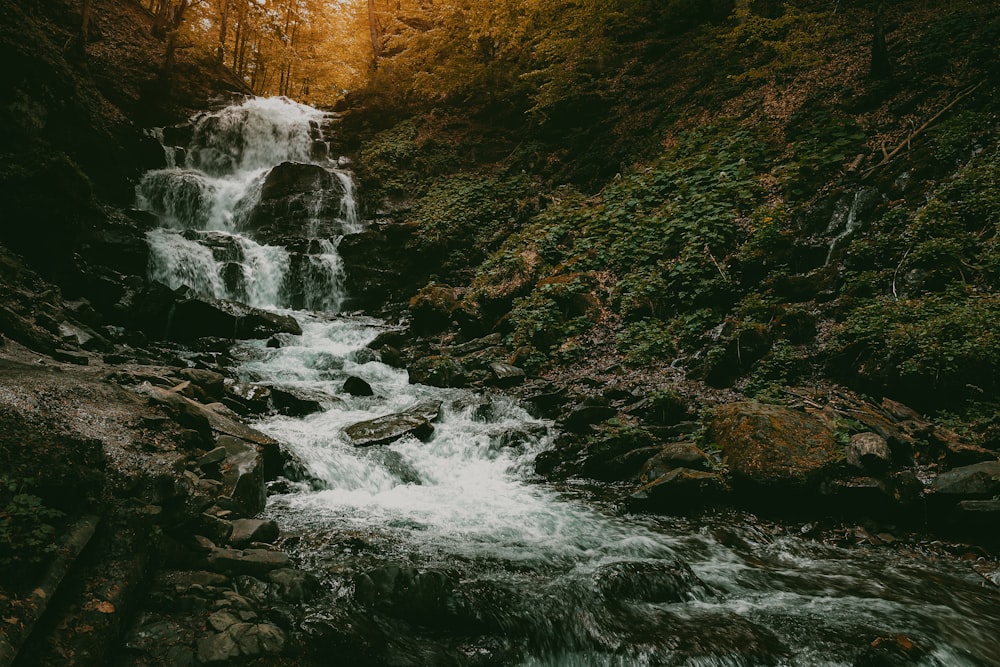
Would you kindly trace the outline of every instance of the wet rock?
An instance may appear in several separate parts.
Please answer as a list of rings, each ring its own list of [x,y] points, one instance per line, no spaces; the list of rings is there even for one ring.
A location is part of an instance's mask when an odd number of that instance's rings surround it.
[[[208,570],[229,574],[245,574],[256,577],[264,576],[270,571],[291,566],[291,559],[283,552],[264,549],[249,549],[243,550],[217,547],[208,554],[205,562]]]
[[[428,399],[419,402],[407,408],[405,412],[411,414],[419,415],[431,422],[436,421],[440,415],[441,410],[443,403],[435,399]]]
[[[660,391],[639,401],[628,408],[627,412],[632,415],[638,417],[651,424],[659,426],[672,426],[689,416],[689,409],[684,399],[679,395],[671,391]]]
[[[266,502],[266,493],[263,456],[253,444],[232,436],[222,436],[217,441],[228,453],[227,462],[223,469],[223,486],[224,494],[232,498],[244,516],[254,516],[263,510]]]
[[[660,511],[681,511],[715,501],[729,493],[730,489],[728,482],[720,474],[685,468],[676,468],[635,490],[628,498],[629,505],[636,508]]]
[[[260,195],[262,200],[271,200],[294,196],[319,188],[328,188],[333,187],[335,179],[331,173],[321,166],[303,163],[289,162],[283,162],[269,171],[262,186]]]
[[[339,218],[341,205],[345,190],[335,172],[319,165],[293,162],[284,162],[272,168],[265,177],[260,198],[251,215],[245,223],[245,229],[252,232],[255,238],[274,244],[292,239],[319,238],[330,238],[343,233],[343,226]]]
[[[404,347],[408,343],[408,339],[404,331],[395,329],[384,331],[376,336],[368,345],[369,349],[378,350],[386,346],[390,346],[396,348]]]
[[[811,415],[780,406],[743,402],[718,406],[709,424],[708,436],[719,448],[726,458],[734,480],[758,486],[779,487],[803,487],[819,481],[820,477],[841,458],[843,450],[837,443],[829,427]]]
[[[412,435],[420,440],[427,440],[433,431],[433,427],[428,419],[422,415],[413,413],[399,413],[382,416],[375,419],[359,422],[346,427],[343,431],[349,442],[356,447],[366,447],[391,443],[407,435]]]
[[[310,573],[305,571],[291,568],[282,568],[271,571],[267,576],[268,581],[272,584],[279,599],[288,603],[297,604],[309,600],[320,590],[321,586],[319,579]]]
[[[529,413],[538,418],[553,418],[558,416],[560,409],[566,401],[567,392],[565,387],[546,386],[541,390],[527,396],[524,400],[525,406]]]
[[[168,415],[182,426],[195,430],[206,440],[210,440],[212,435],[212,427],[208,412],[204,407],[175,392],[152,386],[147,383],[138,390],[147,395],[152,403],[159,405],[164,408]]]
[[[991,461],[957,468],[939,475],[930,488],[936,497],[960,499],[990,499],[1000,493],[1000,461]]]
[[[521,383],[525,380],[526,375],[524,370],[510,364],[499,362],[494,362],[489,365],[492,374],[489,380],[489,384],[502,388],[508,388]]]
[[[498,448],[518,447],[523,445],[536,443],[548,434],[548,428],[542,424],[526,424],[521,427],[517,428],[504,427],[496,431],[489,432],[491,446]]]
[[[398,479],[400,483],[407,484],[420,485],[423,481],[418,470],[399,453],[391,449],[378,447],[380,448],[369,448],[368,455],[370,459],[386,469],[386,471]]]
[[[267,412],[270,405],[271,389],[261,385],[234,383],[226,386],[226,398],[230,400],[225,403],[232,407],[231,401],[237,403],[251,413],[260,414]]]
[[[412,331],[419,335],[427,335],[441,332],[451,324],[451,314],[457,305],[461,296],[461,290],[445,285],[431,284],[426,286],[410,299],[409,306],[412,318],[411,325]]]
[[[370,384],[361,378],[354,376],[349,376],[343,386],[343,391],[354,396],[373,396],[374,392]]]
[[[242,623],[231,626],[226,633],[233,637],[243,657],[256,657],[262,655],[275,655],[280,653],[284,647],[286,639],[282,630],[273,624],[267,623]]]
[[[867,645],[855,660],[854,667],[890,667],[920,664],[927,655],[927,650],[905,635],[879,636]]]
[[[656,479],[677,468],[686,468],[696,470],[707,470],[711,464],[712,460],[705,452],[691,442],[675,442],[664,446],[651,458],[647,460],[640,475],[640,481],[645,483]]]
[[[886,481],[873,477],[864,476],[842,479],[835,479],[824,482],[820,487],[820,494],[834,500],[833,507],[837,512],[855,515],[876,516],[887,514],[896,506],[896,500],[892,490]]]
[[[591,478],[606,481],[617,481],[634,478],[643,464],[652,454],[651,450],[659,440],[646,429],[623,428],[608,428],[602,427],[594,430],[596,434],[586,440],[587,445],[580,456],[579,465],[580,473]]]
[[[596,588],[607,598],[617,601],[632,601],[654,603],[676,603],[704,598],[711,593],[710,588],[696,576],[687,563],[678,560],[673,562],[659,561],[627,561],[614,563],[598,568],[593,577]]]
[[[950,526],[967,535],[974,541],[995,547],[1000,541],[1000,500],[963,500],[958,503],[950,517]]]
[[[198,468],[207,469],[212,467],[216,467],[228,457],[228,453],[225,447],[217,447],[198,459],[197,464]]]
[[[446,616],[448,602],[452,596],[453,584],[447,575],[436,570],[422,571],[413,568],[388,565],[370,571],[355,578],[354,600],[365,606],[378,608],[396,616],[423,623],[434,620],[441,621]]]
[[[235,547],[242,548],[254,542],[265,543],[273,543],[278,537],[280,532],[277,523],[272,520],[246,519],[237,519],[232,522],[232,533],[229,538],[229,542]]]
[[[58,325],[58,334],[63,341],[75,347],[79,347],[85,350],[92,351],[106,351],[112,348],[111,343],[92,330],[84,326],[66,321],[64,321]]]
[[[575,433],[582,433],[588,431],[590,426],[608,420],[616,414],[616,410],[610,406],[607,400],[602,397],[590,397],[575,405],[564,418],[559,421],[559,425],[565,430]]]
[[[438,387],[464,387],[467,382],[466,372],[462,365],[454,358],[444,355],[429,355],[416,360],[408,369],[410,383],[421,384]]]
[[[52,357],[56,360],[64,363],[68,363],[78,365],[89,365],[89,356],[85,353],[58,348],[52,351]]]
[[[462,357],[496,347],[502,344],[502,336],[498,333],[494,333],[486,336],[467,341],[468,342],[453,345],[442,351],[450,355],[457,357]]]
[[[222,399],[225,393],[225,389],[224,385],[225,379],[222,374],[208,370],[192,368],[187,368],[179,370],[177,375],[182,378],[189,381],[201,389],[205,395],[214,400],[218,401]]]
[[[281,387],[271,386],[270,391],[270,399],[275,408],[283,415],[301,417],[323,411],[323,402],[329,400],[326,395],[299,387]]]
[[[887,469],[891,460],[891,451],[885,439],[876,433],[868,432],[856,434],[851,437],[850,441],[845,450],[846,460],[848,464],[856,468],[876,472],[881,472]]]
[[[279,314],[230,301],[206,298],[188,297],[177,300],[173,305],[169,320],[170,324],[166,334],[167,338],[183,342],[205,337],[213,337],[243,339],[257,339],[268,338],[278,333],[301,334],[301,327],[293,317]]]
[[[198,533],[208,538],[215,545],[220,545],[228,542],[233,531],[233,526],[231,522],[220,518],[212,514],[205,512],[198,517],[195,528]]]

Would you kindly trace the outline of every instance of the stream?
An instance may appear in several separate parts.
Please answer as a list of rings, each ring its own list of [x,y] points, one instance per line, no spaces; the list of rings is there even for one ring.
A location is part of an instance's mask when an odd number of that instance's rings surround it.
[[[324,410],[305,417],[269,416],[254,425],[283,443],[303,467],[271,490],[265,515],[282,525],[285,548],[323,583],[302,631],[338,665],[698,665],[1000,665],[1000,606],[996,588],[964,563],[902,548],[835,546],[757,522],[751,515],[719,512],[695,519],[629,514],[580,483],[551,484],[534,475],[533,458],[553,445],[554,425],[533,417],[507,396],[409,384],[407,373],[384,364],[366,347],[388,324],[360,314],[338,312],[347,297],[337,247],[340,237],[360,230],[351,175],[323,154],[324,112],[280,99],[255,99],[192,119],[193,132],[183,149],[168,145],[169,167],[148,173],[138,187],[138,206],[158,214],[163,226],[149,233],[152,279],[295,316],[303,334],[239,343],[233,351],[241,381],[286,387],[320,398]],[[408,436],[387,445],[361,448],[350,445],[342,429],[357,422],[400,412],[427,400],[443,406],[432,435],[423,442]],[[301,165],[300,183],[314,177],[316,185],[274,203],[278,165]],[[281,222],[287,216],[296,233],[276,234],[259,213],[265,202]],[[342,389],[350,375],[370,383],[374,396],[352,396]]]

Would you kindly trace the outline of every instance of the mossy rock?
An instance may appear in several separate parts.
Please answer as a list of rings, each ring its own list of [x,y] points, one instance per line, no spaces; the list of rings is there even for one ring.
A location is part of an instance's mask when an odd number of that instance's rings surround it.
[[[708,437],[720,451],[728,465],[734,481],[756,486],[775,487],[806,487],[818,482],[822,475],[840,462],[844,457],[843,449],[828,426],[811,415],[785,407],[747,402],[739,402],[717,407],[708,425]]]
[[[408,368],[410,382],[416,384],[422,384],[439,387],[464,387],[467,383],[467,376],[464,367],[455,359],[446,355],[430,355],[419,359]]]
[[[461,294],[461,290],[446,285],[431,283],[426,286],[410,299],[409,306],[412,317],[411,328],[418,334],[430,334],[442,331],[450,325],[452,320],[452,313],[458,305]]]

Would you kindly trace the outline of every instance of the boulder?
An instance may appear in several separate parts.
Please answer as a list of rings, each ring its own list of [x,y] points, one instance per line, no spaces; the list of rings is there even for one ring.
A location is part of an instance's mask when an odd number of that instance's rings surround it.
[[[509,388],[521,383],[525,380],[526,376],[524,369],[502,362],[495,362],[490,364],[491,375],[489,379],[489,384],[502,388]]]
[[[593,574],[595,586],[605,598],[617,602],[677,603],[706,598],[711,592],[709,587],[697,577],[688,564],[681,561],[659,561],[621,561],[599,567]]]
[[[649,509],[659,511],[680,511],[715,501],[729,493],[730,485],[720,474],[681,467],[674,469],[637,489],[629,496],[628,501],[631,506],[641,509]]]
[[[237,622],[229,625],[221,632],[204,637],[197,643],[197,655],[199,663],[204,664],[222,663],[240,657],[252,659],[264,655],[278,655],[283,650],[286,640],[284,632],[278,627],[269,623],[255,623]]]
[[[284,162],[272,168],[267,175],[261,188],[260,199],[263,201],[294,197],[308,191],[333,188],[337,179],[325,168],[317,165],[293,162]]]
[[[441,401],[433,399],[428,399],[419,402],[407,408],[404,412],[412,414],[419,415],[431,422],[436,421],[440,415],[441,409],[443,405]]]
[[[414,384],[423,384],[438,387],[462,387],[466,385],[467,379],[463,366],[452,357],[444,355],[429,355],[416,360],[408,369],[409,381]]]
[[[995,496],[1000,495],[1000,461],[990,461],[957,468],[941,474],[936,478],[930,488],[935,496],[952,498],[956,500],[965,499],[991,499]]]
[[[320,580],[311,573],[301,570],[290,568],[281,568],[269,572],[267,576],[269,582],[275,589],[275,593],[280,600],[295,604],[308,600],[321,588]]]
[[[240,548],[245,547],[253,542],[266,543],[273,543],[278,537],[280,532],[277,523],[272,520],[248,519],[237,519],[232,522],[233,529],[228,541],[235,547]]]
[[[891,451],[885,438],[873,432],[866,432],[853,435],[845,450],[846,460],[848,464],[856,468],[876,472],[881,472],[887,469],[891,460]]]
[[[702,450],[691,442],[676,442],[665,445],[651,458],[647,460],[640,475],[640,481],[645,483],[659,478],[677,468],[686,468],[696,470],[707,470],[711,464],[711,458]]]
[[[370,384],[362,378],[355,376],[349,376],[344,383],[343,388],[344,392],[354,396],[373,396],[374,392]]]
[[[206,559],[206,570],[229,574],[246,574],[252,576],[265,576],[269,571],[291,567],[291,560],[286,554],[280,551],[264,549],[243,549],[215,548],[208,555]]]
[[[264,339],[279,333],[287,333],[300,336],[302,329],[293,317],[264,310],[225,300],[195,297],[181,299],[175,304],[166,337],[183,342],[202,337],[212,337],[246,339]]]
[[[323,411],[323,402],[331,399],[324,394],[301,387],[293,387],[287,386],[283,387],[271,386],[270,391],[271,404],[283,415],[300,417]]]
[[[448,327],[451,322],[451,314],[457,305],[461,296],[461,290],[445,285],[431,283],[423,288],[409,300],[409,306],[412,317],[411,326],[412,331],[420,335],[425,335],[437,333]]]
[[[178,376],[190,382],[197,387],[209,397],[217,401],[224,397],[224,384],[225,380],[224,376],[219,373],[210,370],[191,368],[185,368],[177,372]]]
[[[413,568],[387,565],[357,576],[355,580],[355,600],[364,606],[377,608],[396,616],[420,622],[426,622],[431,619],[441,620],[448,615],[448,603],[453,593],[453,583],[447,574],[435,570],[420,571]]]
[[[582,433],[590,430],[590,426],[607,420],[614,416],[617,411],[609,405],[608,401],[602,397],[590,397],[572,407],[567,415],[559,421],[559,426],[568,431],[575,433]]]
[[[804,487],[817,482],[844,454],[829,427],[811,415],[781,406],[744,402],[739,402],[717,407],[708,425],[708,437],[720,450],[727,461],[734,481],[761,487]]]
[[[289,239],[331,238],[345,233],[341,219],[341,204],[346,190],[335,172],[319,165],[293,162],[284,162],[272,168],[262,183],[260,199],[243,226],[258,239],[271,243]]]
[[[264,457],[253,444],[232,436],[221,436],[216,442],[227,450],[228,456],[222,471],[223,493],[231,498],[244,516],[255,516],[264,509],[266,501],[266,493],[264,469]]]
[[[409,412],[386,415],[370,420],[359,422],[346,427],[343,431],[349,442],[356,447],[366,447],[370,446],[388,444],[408,435],[412,435],[418,439],[425,440],[430,437],[433,427],[428,419],[423,415]]]

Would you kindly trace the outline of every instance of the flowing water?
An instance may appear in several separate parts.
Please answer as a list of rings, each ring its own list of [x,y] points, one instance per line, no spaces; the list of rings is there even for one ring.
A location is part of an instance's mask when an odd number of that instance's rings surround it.
[[[444,665],[1000,665],[1000,601],[995,588],[965,564],[899,549],[841,548],[761,526],[747,515],[712,515],[696,520],[626,514],[582,485],[553,486],[533,476],[533,458],[552,445],[553,425],[534,418],[507,397],[409,384],[406,373],[380,363],[365,346],[387,325],[368,317],[336,313],[343,300],[343,272],[336,253],[337,238],[306,239],[308,252],[258,243],[245,230],[271,167],[287,161],[319,164],[337,175],[336,204],[311,209],[310,216],[336,218],[345,234],[359,229],[349,175],[308,153],[323,114],[284,100],[255,100],[198,118],[184,164],[149,174],[138,189],[141,205],[160,214],[165,226],[149,235],[153,277],[175,287],[185,284],[201,293],[292,313],[302,324],[302,336],[286,336],[280,348],[245,341],[234,349],[244,381],[290,387],[324,398],[324,411],[302,418],[271,416],[256,424],[293,452],[303,466],[271,496],[266,513],[284,526],[287,547],[324,583],[304,630],[331,653],[331,664]],[[403,411],[429,399],[443,405],[433,433],[424,443],[408,436],[388,446],[354,448],[341,431],[354,422]],[[356,397],[342,391],[348,376],[360,376],[374,388],[374,396]]]

